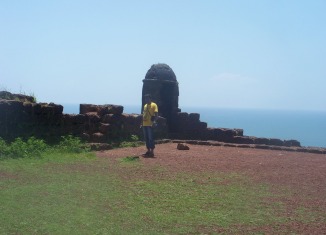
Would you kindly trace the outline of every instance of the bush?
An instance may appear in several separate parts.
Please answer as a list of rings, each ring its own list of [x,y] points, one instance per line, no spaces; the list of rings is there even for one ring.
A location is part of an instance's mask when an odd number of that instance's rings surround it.
[[[75,153],[79,153],[87,151],[89,151],[89,148],[85,147],[87,146],[81,142],[80,138],[74,137],[71,135],[67,135],[69,136],[62,136],[59,145],[55,147],[64,152]]]
[[[139,141],[139,137],[136,135],[131,135],[127,140],[123,141],[119,144],[119,147],[134,147],[141,146],[143,143]]]
[[[41,158],[43,154],[50,151],[68,153],[80,153],[85,152],[90,150],[83,144],[79,138],[70,135],[68,136],[62,136],[58,145],[50,146],[43,140],[32,137],[25,141],[20,138],[16,138],[13,142],[7,143],[2,139],[0,137],[0,160],[10,158],[16,159],[21,158]]]
[[[42,152],[44,152],[48,147],[43,140],[36,139],[35,137],[31,137],[26,141],[24,141],[20,138],[16,138],[11,144],[7,144],[4,140],[0,139],[0,155],[1,159],[8,158],[20,158],[37,157],[41,157]]]
[[[6,142],[1,138],[0,139],[0,159],[8,158],[7,157],[9,152],[9,148]]]

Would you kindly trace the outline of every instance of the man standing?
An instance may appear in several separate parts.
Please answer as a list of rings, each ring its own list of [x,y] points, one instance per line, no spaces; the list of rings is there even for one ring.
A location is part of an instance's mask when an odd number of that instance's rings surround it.
[[[153,124],[157,122],[156,121],[158,114],[158,109],[157,104],[153,103],[151,97],[151,95],[147,93],[144,97],[146,105],[145,103],[143,110],[143,116],[142,114],[143,120],[142,124],[144,136],[146,142],[147,152],[142,156],[150,157],[154,157],[154,151],[155,145],[153,133]]]

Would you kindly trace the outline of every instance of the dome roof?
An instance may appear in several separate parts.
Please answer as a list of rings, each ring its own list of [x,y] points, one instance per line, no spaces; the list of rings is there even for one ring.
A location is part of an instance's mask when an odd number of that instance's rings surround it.
[[[172,81],[176,81],[176,77],[174,72],[173,71],[167,64],[159,63],[151,66],[151,67],[147,72],[145,78],[146,79],[154,79]]]

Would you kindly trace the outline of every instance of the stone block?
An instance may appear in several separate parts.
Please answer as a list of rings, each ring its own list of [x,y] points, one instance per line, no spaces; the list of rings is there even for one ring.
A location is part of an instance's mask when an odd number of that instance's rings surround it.
[[[178,121],[184,121],[188,120],[189,114],[185,112],[179,112],[178,114],[177,112],[177,117]]]
[[[111,124],[113,123],[122,122],[122,121],[125,117],[121,115],[117,114],[107,114],[103,116],[101,116],[101,122],[105,123],[109,123]]]
[[[84,114],[92,112],[96,112],[96,114],[98,110],[97,105],[89,104],[80,104],[80,114]]]
[[[204,134],[205,141],[206,140],[216,140],[217,138],[217,129],[215,128],[208,128],[204,131],[203,135]]]
[[[279,146],[284,146],[284,141],[280,140],[281,139],[271,138],[269,142],[270,145]]]
[[[189,146],[183,143],[180,143],[177,145],[177,149],[180,150],[189,150],[190,149]]]
[[[254,140],[255,144],[260,144],[261,146],[261,144],[265,145],[269,145],[270,141],[270,139],[266,138],[255,138]]]
[[[54,108],[53,109],[53,113],[56,114],[62,114],[63,112],[63,106],[62,105],[58,105],[53,103],[50,103],[49,106],[50,107]]]
[[[17,114],[22,112],[23,108],[23,102],[18,101],[14,100],[9,100],[5,102],[8,104],[7,110],[8,112]]]
[[[73,122],[76,123],[80,124],[85,123],[86,123],[87,119],[87,118],[86,116],[81,114],[76,114],[78,115],[74,115]]]
[[[33,114],[32,113],[33,110],[32,103],[28,102],[24,102],[23,105],[24,109],[23,107],[23,111],[29,114]]]
[[[236,137],[237,136],[243,136],[244,131],[242,130],[244,129],[240,129],[236,128],[237,129],[234,129]]]
[[[284,140],[284,146],[291,147],[301,147],[301,145],[299,141],[295,140]]]
[[[240,144],[254,144],[254,139],[252,137],[246,136],[235,136],[234,135],[233,140],[232,142]]]
[[[99,126],[99,131],[104,134],[106,134],[110,131],[111,127],[111,125],[106,123],[100,123]]]
[[[51,106],[45,105],[41,105],[41,114],[44,115],[45,115],[49,116],[54,115],[54,108]]]
[[[202,129],[207,129],[207,123],[205,122],[199,122],[199,128]]]
[[[142,121],[142,117],[141,115],[131,114],[122,114],[121,116],[122,126],[122,130],[124,133],[137,134],[141,131],[140,128]],[[159,123],[159,120],[158,121]]]
[[[199,122],[200,120],[200,114],[198,113],[191,113],[187,116],[189,117],[189,121],[192,122]]]
[[[98,116],[97,112],[89,112],[84,114],[86,118],[86,121],[89,122],[93,123],[97,123],[101,120],[99,114]]]
[[[216,140],[224,142],[232,142],[233,138],[236,134],[236,132],[232,129],[220,128],[218,128],[216,129],[217,133]]]
[[[94,133],[91,135],[90,141],[96,143],[102,143],[106,141],[107,140],[106,136],[102,133],[98,132]]]
[[[121,115],[123,113],[124,107],[120,105],[99,105],[98,107],[98,111],[97,111],[100,117],[101,116],[108,114]]]
[[[41,104],[40,103],[33,103],[32,106],[32,110],[33,108],[32,113],[38,115],[39,113],[40,115],[42,111]]]

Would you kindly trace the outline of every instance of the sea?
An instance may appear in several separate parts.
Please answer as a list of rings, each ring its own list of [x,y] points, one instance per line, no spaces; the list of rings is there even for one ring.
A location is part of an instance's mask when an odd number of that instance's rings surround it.
[[[272,138],[276,138],[284,140],[298,140],[301,144],[301,146],[310,147],[321,147],[326,148],[326,111],[271,110],[251,109],[208,108],[207,107],[185,107],[180,111],[190,113],[200,113],[200,121],[208,123],[208,127],[221,128],[238,128],[244,130],[244,135],[249,136]],[[64,113],[69,114],[79,114],[79,104],[64,104]],[[126,105],[124,108],[124,113],[132,113],[139,114],[142,107],[134,105]]]

